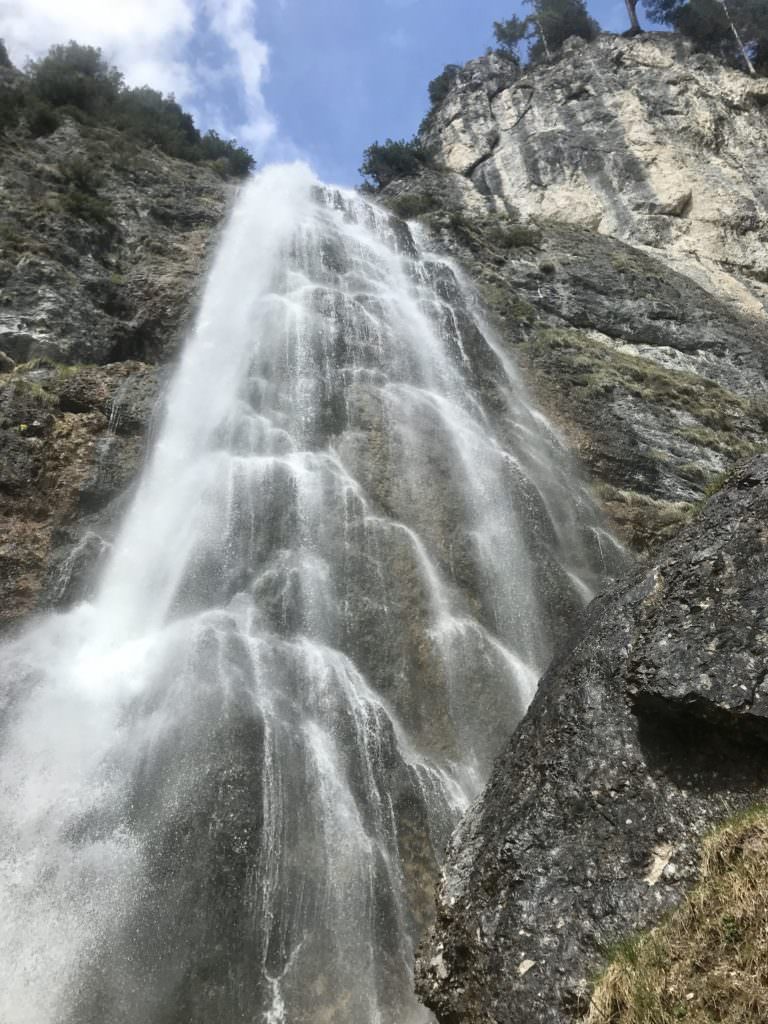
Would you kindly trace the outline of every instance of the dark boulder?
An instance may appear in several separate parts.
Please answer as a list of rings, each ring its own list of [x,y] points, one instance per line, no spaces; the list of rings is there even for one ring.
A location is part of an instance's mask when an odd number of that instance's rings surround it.
[[[417,967],[417,990],[443,1024],[552,1024],[577,1018],[589,1004],[589,980],[601,966],[607,946],[636,929],[655,923],[695,881],[700,838],[723,817],[768,795],[768,728],[765,690],[768,683],[768,608],[764,599],[768,577],[768,456],[759,456],[712,498],[698,517],[643,568],[632,572],[589,606],[578,646],[548,670],[529,712],[495,766],[490,783],[453,838],[438,895],[436,925],[422,947]]]

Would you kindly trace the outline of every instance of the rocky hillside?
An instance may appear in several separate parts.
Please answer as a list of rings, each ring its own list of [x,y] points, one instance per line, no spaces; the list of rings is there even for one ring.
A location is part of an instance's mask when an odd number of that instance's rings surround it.
[[[670,34],[646,34],[633,39],[604,35],[591,45],[572,39],[557,62],[525,72],[492,55],[468,63],[427,121],[423,138],[435,155],[433,167],[387,186],[384,200],[403,213],[419,213],[440,247],[453,253],[470,273],[541,404],[580,452],[615,527],[636,550],[645,551],[674,533],[733,461],[764,449],[768,432],[768,225],[762,167],[768,140],[768,83],[727,68]]]
[[[653,921],[678,901],[697,875],[699,842],[704,834],[731,812],[768,799],[768,617],[764,597],[768,581],[768,456],[760,456],[709,501],[703,513],[645,567],[631,574],[590,605],[576,649],[548,670],[528,714],[495,767],[489,786],[453,837],[439,891],[437,924],[422,950],[418,966],[418,991],[443,1024],[554,1024],[579,1017],[589,1009],[590,983],[611,944]]]
[[[158,364],[169,361],[183,332],[213,242],[234,188],[208,167],[180,161],[126,139],[119,132],[65,118],[58,129],[46,137],[34,137],[24,122],[0,135],[0,626],[8,626],[38,607],[70,601],[110,537],[114,502],[136,475],[160,382]]]

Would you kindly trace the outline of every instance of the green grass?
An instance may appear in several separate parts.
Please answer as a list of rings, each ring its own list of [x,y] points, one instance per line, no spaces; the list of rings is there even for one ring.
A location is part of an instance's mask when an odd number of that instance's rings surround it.
[[[414,219],[434,211],[439,208],[439,202],[434,195],[427,193],[408,193],[387,201],[387,205],[394,214],[404,220]]]
[[[556,350],[568,355],[566,372],[569,386],[581,388],[597,396],[620,390],[646,404],[657,405],[689,414],[700,426],[679,427],[679,436],[695,444],[727,455],[733,459],[746,457],[765,446],[744,437],[744,433],[761,434],[765,428],[761,405],[754,400],[742,397],[712,381],[690,372],[668,368],[639,356],[621,351],[613,345],[574,329],[539,328],[529,344],[534,348]]]

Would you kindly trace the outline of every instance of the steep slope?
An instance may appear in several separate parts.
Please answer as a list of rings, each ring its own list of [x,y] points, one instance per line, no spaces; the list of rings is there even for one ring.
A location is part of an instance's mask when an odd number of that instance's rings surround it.
[[[768,457],[762,455],[710,500],[702,514],[644,568],[633,573],[591,604],[575,651],[549,668],[525,719],[495,767],[489,786],[452,838],[438,896],[438,923],[424,946],[417,969],[419,994],[445,1024],[534,1024],[569,1020],[588,1009],[588,981],[611,944],[636,928],[658,920],[697,876],[697,848],[703,834],[730,812],[768,797],[768,704],[765,690],[768,668],[768,625],[764,597],[768,579]]]
[[[435,155],[435,167],[387,187],[384,198],[398,208],[404,194],[422,197],[424,220],[472,276],[540,402],[568,436],[592,472],[600,496],[618,531],[640,552],[676,531],[708,488],[733,461],[765,447],[768,406],[766,195],[761,170],[768,141],[768,86],[692,51],[678,36],[650,34],[632,39],[602,35],[593,45],[571,39],[556,63],[524,73],[493,55],[470,62],[458,75],[444,101],[429,116],[423,137]]]
[[[42,605],[72,601],[88,578],[86,568],[102,552],[110,534],[110,504],[130,483],[140,462],[159,382],[157,363],[170,359],[181,336],[206,259],[234,186],[225,182],[208,167],[189,164],[141,146],[113,130],[79,123],[68,116],[53,134],[35,139],[24,123],[0,135],[0,581],[0,626],[12,624]]]

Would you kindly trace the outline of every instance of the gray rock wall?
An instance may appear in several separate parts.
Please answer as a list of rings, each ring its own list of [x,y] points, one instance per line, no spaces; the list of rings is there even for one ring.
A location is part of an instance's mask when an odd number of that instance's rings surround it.
[[[453,254],[468,273],[539,402],[581,456],[618,534],[638,552],[646,552],[677,531],[733,462],[765,449],[768,433],[768,325],[764,271],[768,254],[763,171],[768,134],[768,83],[725,68],[671,34],[650,34],[631,39],[604,35],[591,45],[572,39],[553,63],[523,72],[493,54],[468,63],[427,121],[425,137],[435,154],[435,167],[389,186],[382,197],[396,209],[404,192],[426,197],[424,220],[438,248]]]
[[[0,136],[0,628],[7,628],[40,607],[67,604],[86,593],[141,461],[162,374],[155,365],[172,359],[193,309],[198,286],[234,188],[207,168],[175,160],[154,149],[143,148],[113,130],[67,120],[49,137],[33,138],[23,125]]]
[[[526,717],[495,766],[488,788],[452,838],[437,895],[437,922],[423,944],[417,964],[417,990],[442,1024],[565,1024],[588,1010],[590,985],[611,943],[656,922],[695,882],[700,838],[729,813],[767,798],[768,756],[764,685],[768,674],[768,625],[763,597],[767,581],[768,456],[761,455],[700,507],[738,461],[766,450],[768,438],[768,224],[764,170],[768,139],[768,86],[697,54],[675,36],[650,34],[631,39],[603,36],[590,46],[572,39],[555,62],[523,73],[492,55],[468,63],[424,130],[436,156],[436,166],[387,188],[383,199],[396,207],[403,193],[428,197],[422,219],[437,248],[450,252],[464,268],[542,407],[576,448],[616,529],[647,561],[589,607],[574,650],[551,666]]]
[[[768,82],[751,78],[691,49],[681,38],[667,33],[649,33],[631,39],[605,34],[590,46],[575,38],[566,43],[560,60],[522,75],[511,74],[506,64],[491,56],[468,63],[435,117],[428,136],[444,166],[468,178],[481,195],[492,196],[497,209],[579,225],[661,253],[666,263],[755,315],[764,317],[768,292],[767,213],[768,196],[763,171],[768,139]]]

